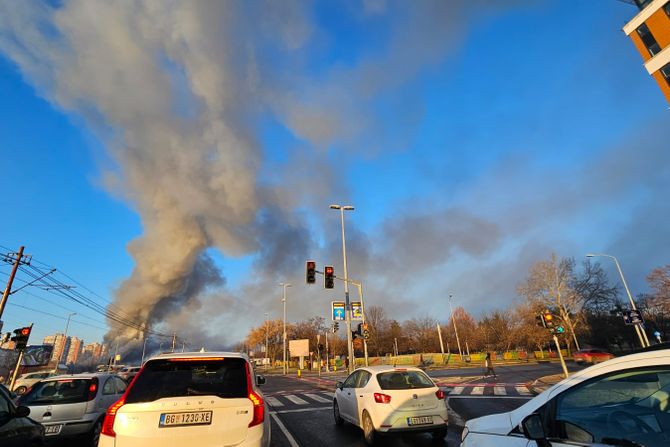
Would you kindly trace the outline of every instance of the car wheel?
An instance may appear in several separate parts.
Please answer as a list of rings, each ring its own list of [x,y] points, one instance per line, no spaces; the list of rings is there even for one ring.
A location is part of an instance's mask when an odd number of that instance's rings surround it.
[[[365,443],[368,445],[374,445],[377,438],[377,434],[374,428],[374,426],[370,416],[367,411],[363,411],[363,427]]]
[[[447,435],[447,428],[441,428],[443,429],[436,430],[432,432],[432,436],[434,440],[438,441],[439,440],[443,440]]]
[[[97,420],[90,432],[88,437],[89,441],[89,445],[92,447],[97,447],[100,437],[102,426],[102,420]]]
[[[334,420],[336,425],[341,425],[344,423],[344,419],[341,417],[338,404],[335,400],[333,406],[333,410]]]
[[[22,386],[17,387],[14,391],[17,395],[22,395],[26,392],[27,388],[27,387],[22,385]]]

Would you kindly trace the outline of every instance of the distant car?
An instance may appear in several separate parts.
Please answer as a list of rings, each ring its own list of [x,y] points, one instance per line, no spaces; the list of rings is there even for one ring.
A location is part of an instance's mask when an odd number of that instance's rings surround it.
[[[36,447],[44,445],[44,427],[27,416],[30,414],[30,409],[24,406],[15,406],[11,399],[9,390],[0,384],[0,445],[3,447]]]
[[[28,389],[36,383],[46,378],[51,377],[56,375],[56,373],[49,371],[37,371],[39,372],[34,372],[23,374],[16,379],[13,390],[16,394],[21,395],[25,393]]]
[[[559,447],[595,445],[637,446],[658,447],[670,445],[670,350],[666,349],[623,356],[582,370],[555,385],[511,412],[490,415],[467,421],[462,434],[462,447],[509,447],[546,446]]]
[[[116,374],[127,382],[130,383],[137,374],[141,369],[141,367],[125,367]]]
[[[74,437],[85,438],[90,446],[97,446],[104,417],[107,410],[125,391],[127,386],[126,382],[114,374],[104,373],[84,373],[75,375],[57,376],[45,379],[37,383],[25,394],[20,397],[18,403],[30,408],[33,419],[43,424],[45,428],[45,436],[49,438],[67,438]]]
[[[445,394],[421,369],[412,367],[400,368],[389,366],[377,366],[357,369],[343,382],[338,382],[333,402],[334,421],[338,426],[347,421],[363,429],[365,442],[370,445],[375,442],[378,433],[416,432],[431,432],[434,438],[442,439],[447,435],[448,420]]]
[[[142,369],[121,399],[109,408],[104,421],[99,447],[127,447],[131,446],[156,447],[213,446],[234,445],[240,447],[254,446],[267,447],[270,443],[270,422],[268,406],[258,386],[266,382],[262,376],[256,376],[249,358],[244,354],[228,352],[199,352],[162,354],[147,361]]]
[[[594,364],[603,362],[614,358],[614,355],[610,353],[603,350],[597,349],[585,349],[577,351],[573,354],[573,360],[578,363],[589,363]]]

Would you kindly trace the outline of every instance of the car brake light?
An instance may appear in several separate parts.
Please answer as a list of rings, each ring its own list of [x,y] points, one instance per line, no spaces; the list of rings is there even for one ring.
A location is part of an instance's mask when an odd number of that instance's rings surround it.
[[[443,390],[439,389],[438,389],[435,394],[438,399],[441,400],[445,399],[445,394]]]
[[[248,426],[251,427],[261,424],[264,420],[264,406],[262,398],[259,395],[252,391],[249,394],[248,398],[252,401],[253,405],[253,418],[251,422],[250,422]]]
[[[118,411],[125,403],[125,395],[111,406],[109,408],[105,416],[102,427],[101,434],[112,437],[116,437],[116,434],[113,428],[115,420],[115,417]]]
[[[376,403],[382,403],[386,404],[390,403],[391,399],[391,396],[385,394],[379,393],[374,393],[374,398]]]
[[[98,378],[93,378],[90,385],[89,386],[88,392],[88,396],[87,400],[90,401],[94,399],[97,393],[98,382]]]

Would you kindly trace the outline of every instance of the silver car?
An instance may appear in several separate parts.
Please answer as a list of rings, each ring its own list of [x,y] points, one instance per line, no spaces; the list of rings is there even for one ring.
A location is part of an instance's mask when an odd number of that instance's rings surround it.
[[[82,374],[50,377],[35,384],[27,393],[20,397],[19,404],[30,408],[31,418],[44,425],[46,438],[84,437],[91,446],[97,446],[104,417],[108,408],[121,397],[127,386],[126,382],[114,374],[104,373],[87,373]]]

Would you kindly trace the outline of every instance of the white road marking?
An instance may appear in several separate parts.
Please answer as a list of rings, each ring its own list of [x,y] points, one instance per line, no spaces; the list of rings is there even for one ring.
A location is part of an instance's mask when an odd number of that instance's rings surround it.
[[[515,388],[517,392],[521,395],[527,396],[531,395],[530,391],[524,386],[516,386]]]
[[[482,386],[474,386],[470,394],[473,395],[483,395],[484,389],[484,387]]]
[[[449,395],[457,395],[462,393],[464,389],[464,387],[460,386],[456,386],[458,387],[454,387],[449,393]]]
[[[272,413],[271,414],[271,415],[280,429],[287,439],[291,447],[299,447],[299,445],[296,441],[294,437],[292,435],[287,429],[276,414]]]
[[[503,396],[507,394],[506,390],[504,386],[494,386],[494,394]]]
[[[284,406],[284,404],[276,398],[271,396],[266,396],[266,399],[269,404],[273,407],[279,407]]]
[[[316,394],[309,394],[305,393],[307,394],[303,394],[307,397],[318,402],[325,403],[329,403],[332,401]]]
[[[328,406],[329,407],[313,407],[296,409],[284,410],[271,411],[270,413],[274,415],[275,414],[297,413],[303,412],[320,411],[332,410],[332,407]]]
[[[309,403],[297,396],[293,395],[285,395],[284,397],[294,403],[300,405],[305,405]]]

